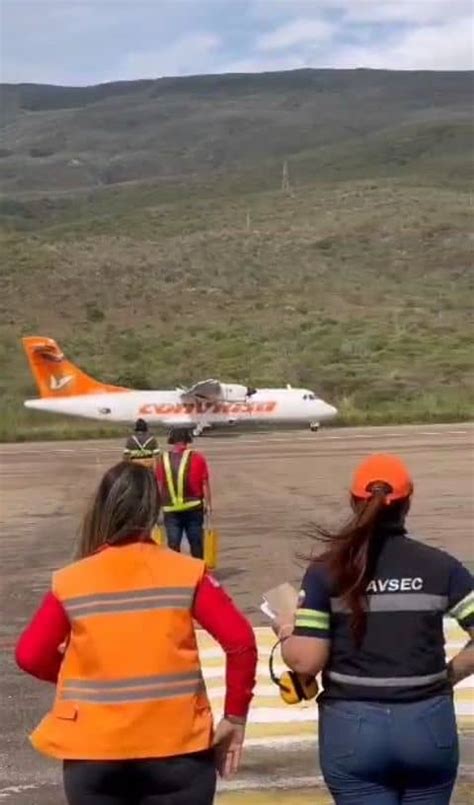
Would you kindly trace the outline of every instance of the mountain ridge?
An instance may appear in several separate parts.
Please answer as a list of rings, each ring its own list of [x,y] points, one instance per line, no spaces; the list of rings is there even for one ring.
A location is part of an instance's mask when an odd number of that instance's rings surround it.
[[[236,172],[258,166],[264,160],[293,159],[305,151],[322,149],[339,143],[351,148],[351,141],[405,125],[431,125],[442,122],[454,126],[471,119],[473,72],[404,72],[328,69],[256,74],[236,74],[154,79],[71,88],[51,85],[0,85],[0,105],[3,110],[0,180],[4,194],[37,190],[46,194],[64,190],[77,191],[154,178],[210,176],[217,171]]]

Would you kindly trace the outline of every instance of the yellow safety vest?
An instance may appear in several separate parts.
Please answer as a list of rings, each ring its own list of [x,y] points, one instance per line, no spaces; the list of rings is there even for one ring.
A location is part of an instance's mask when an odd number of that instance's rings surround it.
[[[176,485],[169,452],[164,453],[162,457],[167,489],[169,497],[169,503],[162,507],[164,512],[178,512],[186,511],[200,507],[202,504],[202,499],[185,500],[185,485],[187,473],[192,452],[191,450],[185,450],[180,459],[177,474]]]
[[[159,451],[154,436],[150,436],[143,442],[133,434],[128,441],[123,454],[130,459],[153,458]]]

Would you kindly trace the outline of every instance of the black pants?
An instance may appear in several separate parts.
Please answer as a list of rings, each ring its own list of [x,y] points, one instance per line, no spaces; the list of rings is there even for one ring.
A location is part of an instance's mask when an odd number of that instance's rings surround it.
[[[212,751],[160,759],[121,761],[65,761],[63,767],[64,783],[67,801],[71,805],[213,805],[216,787],[216,771]]]

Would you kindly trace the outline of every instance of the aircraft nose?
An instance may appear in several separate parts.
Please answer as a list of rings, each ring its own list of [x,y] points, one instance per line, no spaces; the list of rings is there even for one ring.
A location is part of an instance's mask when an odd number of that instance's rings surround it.
[[[338,413],[338,409],[335,407],[331,405],[326,403],[326,414],[328,418],[332,418],[336,416]]]

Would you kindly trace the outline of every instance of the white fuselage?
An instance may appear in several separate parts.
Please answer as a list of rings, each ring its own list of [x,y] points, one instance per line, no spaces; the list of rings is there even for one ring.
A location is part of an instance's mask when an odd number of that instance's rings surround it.
[[[123,391],[111,393],[87,394],[76,396],[27,400],[24,405],[28,408],[48,412],[110,422],[131,423],[142,417],[149,423],[167,427],[184,425],[210,427],[242,424],[253,425],[291,425],[321,423],[333,419],[337,413],[337,409],[315,396],[312,392],[302,389],[262,389],[244,399],[194,402],[183,402],[182,391]]]

